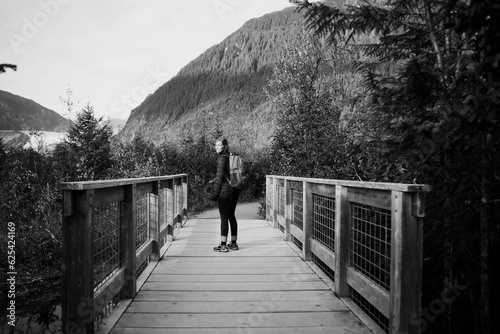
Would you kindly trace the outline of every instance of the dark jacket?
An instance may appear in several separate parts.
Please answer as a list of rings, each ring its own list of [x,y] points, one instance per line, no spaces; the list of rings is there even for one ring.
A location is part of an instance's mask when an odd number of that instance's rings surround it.
[[[213,180],[213,186],[209,196],[210,199],[216,201],[221,191],[231,191],[232,189],[227,179],[229,176],[229,152],[224,151],[220,153],[217,162],[217,170],[215,178]]]

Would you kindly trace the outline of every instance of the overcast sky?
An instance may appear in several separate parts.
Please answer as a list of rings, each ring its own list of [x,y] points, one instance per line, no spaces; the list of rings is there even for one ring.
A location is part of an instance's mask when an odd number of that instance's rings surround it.
[[[243,25],[247,20],[291,6],[288,0],[65,0],[0,0],[0,63],[10,63],[18,66],[17,72],[9,71],[0,75],[0,89],[32,100],[63,115],[67,114],[59,97],[65,98],[69,86],[73,92],[73,100],[78,103],[78,109],[89,102],[95,109],[96,116],[126,119],[132,109],[141,103],[145,97],[171,78],[183,67],[210,47],[220,42]]]

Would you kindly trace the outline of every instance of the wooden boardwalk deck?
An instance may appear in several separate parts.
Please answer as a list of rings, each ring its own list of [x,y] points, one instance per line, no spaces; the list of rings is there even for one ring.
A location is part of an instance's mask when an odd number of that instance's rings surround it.
[[[144,334],[153,333],[205,334],[212,333],[255,333],[264,334],[287,333],[372,333],[345,304],[333,294],[330,288],[298,255],[265,220],[239,220],[239,240],[240,250],[227,253],[218,253],[211,250],[219,241],[219,219],[189,219],[134,299],[111,330],[111,334],[138,333]]]

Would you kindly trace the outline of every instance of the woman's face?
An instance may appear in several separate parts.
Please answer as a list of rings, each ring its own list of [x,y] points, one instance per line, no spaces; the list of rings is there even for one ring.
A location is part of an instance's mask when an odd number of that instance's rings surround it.
[[[221,153],[222,152],[224,147],[222,143],[222,141],[217,141],[215,145],[215,149],[217,153]]]

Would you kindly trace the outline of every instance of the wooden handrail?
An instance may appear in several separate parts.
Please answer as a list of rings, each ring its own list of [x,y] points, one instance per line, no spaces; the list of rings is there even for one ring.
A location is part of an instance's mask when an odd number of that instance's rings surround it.
[[[175,228],[180,228],[187,217],[187,174],[168,176],[100,181],[66,182],[60,184],[59,189],[63,191],[63,214],[62,297],[62,325],[63,333],[94,333],[94,319],[119,292],[124,299],[133,298],[137,292],[136,279],[137,269],[146,261],[158,261],[160,257],[160,250],[165,241],[174,241]],[[96,287],[94,283],[94,252],[102,251],[96,248],[94,237],[96,229],[102,228],[95,220],[95,210],[104,210],[113,205],[114,214],[108,214],[110,222],[108,227],[111,231],[109,238],[114,238],[113,246],[109,247],[109,240],[102,245],[104,256],[110,255],[117,263],[106,275],[105,280]],[[139,197],[147,202],[147,212],[143,218],[143,233],[147,233],[147,240],[136,247],[138,213],[137,208]],[[170,193],[171,201],[165,200]],[[164,202],[160,201],[162,192]]]
[[[285,241],[291,241],[301,249],[303,260],[319,262],[321,270],[327,267],[337,296],[349,299],[354,296],[355,303],[362,308],[367,305],[378,310],[381,319],[373,319],[385,332],[392,333],[417,333],[418,327],[411,324],[411,319],[420,319],[421,311],[421,290],[424,206],[423,201],[423,194],[431,189],[429,185],[367,182],[293,177],[270,175],[266,179],[266,219],[282,230]],[[365,260],[366,264],[358,265],[356,259],[362,252],[375,258]],[[333,237],[328,234],[322,235],[324,228],[334,232]],[[369,261],[381,261],[380,265]],[[299,217],[300,225],[294,222]]]

